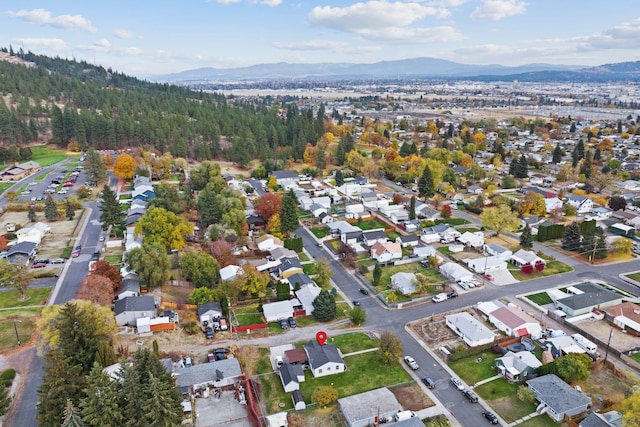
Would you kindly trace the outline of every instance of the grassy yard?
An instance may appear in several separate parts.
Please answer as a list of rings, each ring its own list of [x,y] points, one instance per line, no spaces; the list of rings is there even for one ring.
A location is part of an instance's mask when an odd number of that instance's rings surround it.
[[[547,262],[544,270],[540,273],[535,271],[529,275],[524,274],[518,269],[509,269],[516,280],[522,281],[537,278],[549,276],[562,273],[569,272],[574,269],[568,265],[556,260]]]
[[[23,346],[30,341],[32,336],[35,331],[35,316],[31,317],[21,317],[19,319],[15,319],[15,316],[11,319],[5,319],[0,322],[0,354],[17,348],[17,339],[19,337]],[[18,332],[18,336],[17,338],[16,335],[16,328]],[[14,327],[14,319],[17,320]]]
[[[553,303],[552,299],[551,299],[547,293],[548,292],[542,292],[535,294],[527,295],[526,298],[530,300],[536,304],[540,306]]]
[[[385,290],[390,288],[391,280],[391,276],[399,272],[421,273],[427,277],[430,283],[435,284],[444,282],[444,277],[437,271],[433,269],[427,268],[416,262],[417,263],[412,263],[395,266],[382,267],[382,272],[380,282],[377,288],[379,290]],[[373,270],[370,270],[365,277],[371,283],[373,279]]]
[[[309,228],[309,230],[316,238],[321,239],[327,236],[328,234],[328,228],[325,226],[322,226],[318,227],[313,227]]]
[[[464,381],[468,384],[472,385],[480,381],[496,375],[496,372],[492,370],[495,359],[499,357],[500,355],[490,352],[485,352],[480,355],[458,360],[449,364],[450,368],[454,370],[460,377]],[[477,362],[475,361],[481,357],[482,362]]]
[[[310,259],[308,255],[304,252],[300,252],[298,255],[299,260],[302,262],[306,262],[310,261]]]
[[[377,347],[378,345],[378,340],[370,337],[363,333],[351,333],[349,334],[345,334],[330,338],[330,342],[336,345],[340,349],[343,354],[354,352]]]
[[[32,155],[33,153],[32,160],[37,162],[43,167],[49,166],[60,161],[72,156],[62,150],[58,150],[51,148],[47,146],[34,146],[36,147],[31,147]],[[73,156],[79,156],[79,154]]]
[[[461,232],[459,233],[471,232],[475,232],[479,231],[479,228],[475,227],[460,227],[462,228],[457,228],[457,231]]]
[[[255,369],[257,374],[264,374],[273,372],[273,370],[269,356],[270,354],[269,348],[261,347],[257,349],[258,351],[259,358],[256,364],[256,368]]]
[[[635,353],[631,355],[630,356],[630,357],[639,363],[640,363],[640,353]]]
[[[364,231],[375,229],[386,228],[385,224],[384,224],[377,220],[373,219],[369,220],[367,220],[359,221],[352,224]]]
[[[313,378],[310,371],[305,371],[305,382],[301,383],[301,391],[306,402],[310,402],[314,390],[320,386],[333,386],[338,392],[339,397],[344,397],[365,392],[378,388],[409,382],[411,378],[407,372],[397,363],[392,364],[381,369],[378,353],[376,351],[367,353],[346,357],[345,362],[348,367],[347,371],[339,374],[316,378]]]
[[[315,267],[313,263],[309,263],[311,264],[303,264],[302,267],[304,273],[308,275],[312,275],[315,274]]]
[[[264,319],[261,313],[257,311],[257,306],[249,306],[245,307],[233,308],[234,316],[237,320],[239,326],[246,326],[256,324],[264,323]]]
[[[400,234],[397,232],[393,231],[388,233],[387,234],[388,239],[392,241],[395,241],[398,236],[399,238]]]
[[[632,280],[639,282],[640,282],[640,272],[635,272],[637,273],[625,274],[626,278],[627,277]]]
[[[0,183],[0,194],[2,194],[4,192],[14,184],[15,183],[9,182],[4,182]]]
[[[291,409],[293,408],[293,403],[289,393],[286,393],[284,390],[278,374],[274,373],[262,375],[258,378],[261,386],[261,394],[268,414],[272,414],[278,412]],[[303,386],[306,383],[302,383]]]
[[[475,392],[480,396],[506,421],[510,423],[518,419],[535,411],[536,405],[523,402],[517,398],[517,390],[520,385],[519,383],[511,384],[503,379],[498,379],[489,382],[475,388]]]
[[[14,308],[43,305],[49,295],[51,288],[34,288],[30,289],[27,289],[27,294],[31,297],[26,301],[19,301],[20,292],[17,290],[12,290],[5,292],[0,292],[0,308]],[[13,314],[11,310],[1,311],[0,317],[3,314],[11,315]]]
[[[555,423],[549,416],[545,415],[539,415],[518,425],[524,427],[567,427],[570,425],[566,423]]]
[[[447,224],[451,226],[457,226],[467,224],[470,222],[465,219],[461,218],[453,217],[454,218],[440,219],[436,220],[435,223],[438,224],[443,223]]]

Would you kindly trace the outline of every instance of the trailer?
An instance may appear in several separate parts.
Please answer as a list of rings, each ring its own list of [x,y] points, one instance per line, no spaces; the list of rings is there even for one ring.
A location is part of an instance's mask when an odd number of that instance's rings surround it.
[[[585,350],[585,352],[591,356],[595,357],[597,353],[597,345],[580,334],[577,333],[572,335],[572,337],[578,346]]]

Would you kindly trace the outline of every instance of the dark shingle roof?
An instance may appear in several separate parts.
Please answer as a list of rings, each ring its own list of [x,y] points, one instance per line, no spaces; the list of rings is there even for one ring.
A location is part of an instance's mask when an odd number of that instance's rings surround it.
[[[288,363],[284,363],[279,369],[279,373],[282,380],[283,384],[288,384],[292,382],[298,383],[298,375],[303,375],[302,366],[300,365],[295,365]]]
[[[528,380],[528,385],[534,390],[539,401],[543,402],[554,410],[554,413],[561,414],[584,405],[591,403],[591,399],[573,388],[562,380],[557,376],[553,374],[550,374],[540,377]]]
[[[203,304],[202,304],[197,307],[197,312],[198,316],[200,316],[211,310],[216,311],[222,313],[222,308],[220,303],[216,301],[209,301]]]
[[[573,286],[585,293],[564,298],[558,301],[562,304],[574,310],[598,305],[604,303],[617,300],[622,296],[589,282]]]
[[[114,306],[114,311],[116,315],[126,312],[135,311],[151,311],[155,310],[155,299],[151,296],[130,296],[116,302]]]
[[[298,258],[288,257],[286,257],[281,259],[280,271],[286,271],[292,268],[297,268],[302,269],[302,266]]]
[[[294,284],[299,282],[300,286],[313,283],[313,281],[307,274],[301,273],[297,273],[288,277],[288,280],[292,285],[296,285]]]
[[[382,230],[370,230],[372,231],[367,231],[363,232],[363,237],[369,240],[378,239],[386,239],[387,237],[386,233]]]
[[[309,341],[304,347],[309,359],[309,363],[312,368],[316,368],[324,365],[328,363],[345,363],[341,357],[335,344],[326,344],[321,346],[317,341]]]

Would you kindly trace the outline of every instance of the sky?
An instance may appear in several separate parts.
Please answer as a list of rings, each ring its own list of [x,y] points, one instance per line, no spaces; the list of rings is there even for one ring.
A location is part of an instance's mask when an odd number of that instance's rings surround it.
[[[29,0],[13,1],[1,0],[0,5],[0,46],[86,61],[139,77],[171,73],[206,67],[230,68],[277,62],[307,63],[330,62],[366,63],[420,57],[431,57],[469,64],[499,64],[509,66],[537,63],[593,66],[608,63],[640,60],[640,13],[635,0],[488,0],[155,0],[148,1],[128,0]]]

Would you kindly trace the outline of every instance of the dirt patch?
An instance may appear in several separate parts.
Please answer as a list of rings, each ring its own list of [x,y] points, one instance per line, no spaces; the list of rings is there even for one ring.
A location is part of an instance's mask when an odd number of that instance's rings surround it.
[[[501,245],[515,252],[520,246],[520,242],[515,239],[504,235],[501,235],[496,237],[496,236],[488,238],[485,242],[487,244],[492,243],[496,243]]]
[[[431,407],[435,405],[424,393],[420,387],[416,384],[408,384],[399,386],[391,387],[389,389],[394,395],[404,410],[419,411]]]
[[[617,377],[608,369],[596,369],[592,370],[589,378],[585,381],[576,382],[588,396],[592,398],[593,409],[605,409],[613,403],[620,402],[626,398],[630,387]]]
[[[341,414],[337,404],[335,404],[325,408],[321,408],[314,410],[308,410],[301,412],[289,413],[288,418],[289,427],[341,427],[347,424]]]
[[[513,399],[508,397],[504,397],[506,398],[502,398],[491,400],[490,405],[493,410],[501,416],[505,421],[510,422],[515,421],[514,417],[509,415],[513,410]]]
[[[611,340],[611,347],[619,351],[627,351],[636,348],[638,345],[638,338],[624,333],[616,328],[612,329],[610,324],[604,320],[590,321],[585,321],[576,323],[577,327],[588,332],[605,343],[609,340],[610,333],[612,333]],[[598,350],[601,354],[604,354],[605,349],[600,346]]]

